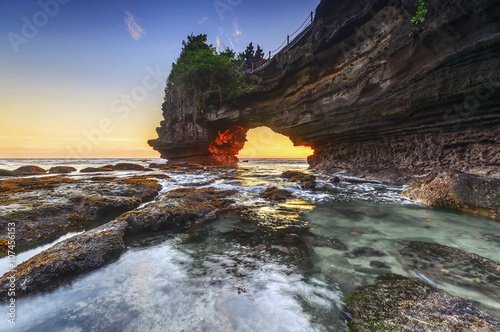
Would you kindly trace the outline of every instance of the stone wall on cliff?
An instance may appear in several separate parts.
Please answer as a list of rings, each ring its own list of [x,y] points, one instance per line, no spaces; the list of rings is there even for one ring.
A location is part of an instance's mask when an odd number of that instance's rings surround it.
[[[193,101],[181,100],[175,96],[167,96],[162,108],[164,119],[157,130],[159,138],[149,142],[163,157],[172,161],[192,161],[208,163],[228,163],[238,161],[233,153],[243,146],[247,129],[265,126],[289,137],[297,145],[311,146],[316,152],[308,160],[311,166],[325,170],[345,169],[355,172],[385,170],[400,170],[419,173],[454,168],[465,170],[480,167],[500,168],[500,10],[497,1],[439,0],[429,1],[427,17],[424,23],[417,25],[410,23],[417,6],[417,0],[394,0],[330,1],[322,0],[318,7],[312,28],[291,48],[276,55],[268,66],[250,77],[259,84],[251,91],[235,97],[212,95],[205,110],[197,110]],[[218,150],[210,149],[217,141],[221,143]],[[218,151],[219,157],[210,151]]]

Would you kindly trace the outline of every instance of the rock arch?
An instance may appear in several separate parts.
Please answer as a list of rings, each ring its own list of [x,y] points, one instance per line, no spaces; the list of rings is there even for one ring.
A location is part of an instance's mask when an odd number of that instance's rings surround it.
[[[341,0],[332,5],[326,0],[321,0],[313,27],[292,47],[274,57],[266,68],[252,75],[258,87],[244,95],[220,98],[218,92],[209,98],[208,105],[203,111],[197,110],[191,101],[180,102],[168,96],[162,108],[164,119],[157,130],[159,138],[148,143],[170,161],[192,161],[208,164],[232,163],[236,161],[236,153],[249,129],[264,125],[288,137],[297,145],[309,146],[316,151],[309,160],[310,165],[325,170],[340,168],[357,171],[392,169],[416,172],[454,168],[461,169],[473,167],[500,167],[500,80],[500,38],[496,17],[500,16],[500,7],[488,0],[463,2],[458,11],[452,0],[445,0],[430,3],[426,22],[417,30],[410,21],[414,13],[413,7],[404,1],[365,0],[356,2]],[[219,133],[232,139],[222,139]]]

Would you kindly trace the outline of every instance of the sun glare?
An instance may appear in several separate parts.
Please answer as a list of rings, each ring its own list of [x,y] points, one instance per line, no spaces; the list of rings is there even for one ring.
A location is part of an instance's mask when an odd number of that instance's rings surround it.
[[[259,127],[254,129],[249,130],[247,134],[247,141],[243,149],[239,152],[238,157],[241,158],[305,158],[313,154],[314,151],[310,147],[294,146],[291,140],[286,136],[276,133],[267,127]]]

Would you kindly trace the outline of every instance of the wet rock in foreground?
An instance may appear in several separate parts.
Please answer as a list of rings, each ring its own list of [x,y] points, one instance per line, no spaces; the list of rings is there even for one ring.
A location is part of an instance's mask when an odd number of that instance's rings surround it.
[[[404,247],[395,255],[407,271],[419,271],[430,277],[434,280],[455,285],[469,289],[475,289],[500,302],[500,264],[487,258],[462,250],[434,243],[418,241],[401,241]]]
[[[218,212],[228,208],[234,202],[227,197],[234,194],[234,191],[218,191],[211,189],[182,188],[170,191],[159,196],[152,202],[139,209],[125,213],[119,219],[128,222],[128,231],[135,233],[155,231],[163,229],[180,230],[188,228],[198,222],[215,218]]]
[[[0,182],[0,256],[6,254],[8,242],[8,223],[15,223],[16,233],[16,250],[23,250],[54,239],[68,232],[82,230],[89,227],[88,223],[95,222],[104,217],[118,215],[135,208],[142,203],[155,197],[161,188],[157,181],[148,177],[136,177],[120,179],[109,177],[99,177],[83,180],[77,180],[62,176],[9,179]]]
[[[379,277],[376,284],[372,285],[359,287],[347,297],[346,302],[347,308],[345,312],[350,330],[360,332],[385,330],[394,332],[401,331],[500,331],[500,321],[482,312],[472,304],[463,299],[442,293],[421,282],[397,275],[388,274]]]
[[[57,284],[65,281],[69,278],[100,267],[119,256],[125,249],[123,238],[126,227],[126,223],[122,221],[113,221],[99,227],[61,242],[33,257],[27,261],[17,266],[14,271],[8,272],[0,278],[0,301],[5,301],[8,295],[9,288],[13,288],[11,284],[15,285],[16,296],[34,292],[48,290],[57,286]]]
[[[402,193],[403,195],[432,207],[439,207],[453,209],[475,214],[486,216],[491,218],[500,219],[500,179],[454,171],[449,171],[427,179],[422,182],[416,182],[405,189]]]

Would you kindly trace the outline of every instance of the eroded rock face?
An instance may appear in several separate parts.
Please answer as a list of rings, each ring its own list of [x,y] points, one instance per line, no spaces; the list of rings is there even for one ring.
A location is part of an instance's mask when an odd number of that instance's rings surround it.
[[[274,57],[268,66],[251,77],[260,84],[254,90],[235,98],[212,96],[205,110],[196,110],[192,101],[167,96],[162,108],[164,119],[157,130],[159,138],[149,142],[165,159],[206,161],[210,156],[209,146],[217,140],[218,134],[239,126],[247,129],[264,126],[289,137],[295,144],[311,146],[316,151],[308,162],[315,168],[325,170],[346,169],[356,173],[369,172],[385,177],[393,176],[396,170],[398,179],[405,181],[413,174],[454,167],[463,170],[474,167],[500,166],[500,115],[500,63],[499,6],[490,0],[468,1],[443,0],[428,2],[427,20],[418,26],[411,23],[417,4],[414,0],[388,1],[369,0],[355,1],[342,0],[334,2],[323,0],[318,7],[313,27],[292,47]]]
[[[125,249],[123,239],[126,227],[126,223],[122,221],[113,221],[99,227],[61,242],[46,250],[17,266],[14,271],[4,274],[0,279],[0,302],[6,301],[9,288],[14,288],[17,296],[35,292],[47,290],[53,287],[69,278],[103,266],[111,260],[118,257]],[[15,287],[11,287],[12,283]]]
[[[377,280],[377,284],[359,287],[349,295],[346,301],[347,309],[346,313],[348,324],[352,331],[364,332],[380,330],[401,331],[497,331],[500,327],[500,321],[482,312],[476,307],[464,299],[442,293],[419,281],[396,275],[382,275]]]
[[[405,189],[402,194],[432,207],[439,207],[453,209],[485,216],[492,218],[500,219],[500,179],[476,175],[454,171],[450,171],[445,173],[441,173],[436,176],[432,176],[421,182],[416,182]]]

